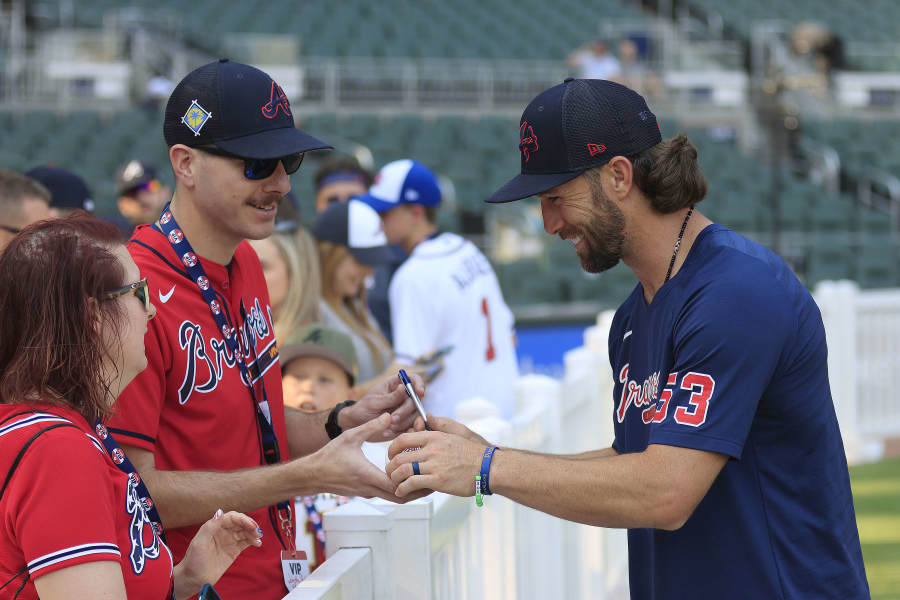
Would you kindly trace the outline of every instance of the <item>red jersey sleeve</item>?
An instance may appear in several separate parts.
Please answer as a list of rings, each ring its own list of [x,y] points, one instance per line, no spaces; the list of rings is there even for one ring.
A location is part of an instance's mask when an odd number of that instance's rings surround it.
[[[155,319],[149,322],[145,340],[145,351],[147,359],[147,368],[136,377],[120,394],[114,407],[114,412],[107,424],[119,443],[131,445],[150,451],[154,451],[161,412],[165,403],[166,373],[165,359],[161,345],[164,333]]]
[[[70,428],[62,428],[42,434],[25,453],[4,495],[4,503],[9,502],[5,524],[14,547],[21,553],[31,578],[35,579],[51,572],[84,563],[98,561],[120,561],[121,554],[115,529],[113,489],[107,475],[106,458],[82,430]]]

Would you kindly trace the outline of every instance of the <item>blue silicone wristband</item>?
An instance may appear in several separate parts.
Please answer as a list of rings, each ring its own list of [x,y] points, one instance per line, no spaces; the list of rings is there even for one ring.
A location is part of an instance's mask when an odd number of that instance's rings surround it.
[[[481,493],[484,495],[491,495],[492,493],[489,486],[489,475],[492,457],[494,452],[499,447],[495,446],[488,446],[485,451],[483,457],[480,474],[481,478]]]

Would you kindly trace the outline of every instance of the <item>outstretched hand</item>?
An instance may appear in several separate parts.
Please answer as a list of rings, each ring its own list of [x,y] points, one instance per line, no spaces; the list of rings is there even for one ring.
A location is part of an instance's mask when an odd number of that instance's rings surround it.
[[[383,435],[392,425],[391,415],[385,413],[361,425],[347,430],[316,452],[312,457],[322,468],[316,480],[317,485],[324,491],[346,496],[378,497],[394,502],[406,502],[395,495],[395,484],[386,474],[368,460],[361,449],[361,444],[368,439],[384,439]]]
[[[366,423],[384,413],[390,413],[390,422],[389,426],[375,433],[365,441],[380,442],[396,438],[399,434],[409,430],[412,426],[417,413],[412,400],[407,397],[406,392],[399,378],[395,375],[386,378],[372,387],[355,405],[346,408],[339,413],[340,424],[344,430]],[[421,396],[426,392],[421,377],[416,374],[409,374],[416,392]]]
[[[429,416],[427,421],[434,431],[423,431],[424,425],[419,418],[416,423],[417,431],[399,436],[388,448],[389,461],[385,468],[386,473],[397,486],[395,494],[399,497],[405,497],[410,494],[421,495],[421,491],[432,490],[460,496],[474,496],[474,477],[479,474],[482,454],[488,442],[463,425],[450,419]],[[417,461],[420,474],[414,475],[412,461]]]
[[[202,525],[188,546],[184,558],[175,568],[175,585],[176,597],[188,597],[197,594],[204,583],[215,584],[241,552],[249,546],[262,546],[262,531],[252,518],[242,513],[231,511],[224,513],[220,508],[213,517]]]

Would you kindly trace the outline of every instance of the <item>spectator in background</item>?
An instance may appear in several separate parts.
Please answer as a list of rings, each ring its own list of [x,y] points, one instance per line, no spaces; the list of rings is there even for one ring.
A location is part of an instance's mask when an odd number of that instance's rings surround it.
[[[454,417],[457,402],[479,396],[495,404],[502,419],[512,417],[514,406],[513,387],[518,371],[513,328],[514,318],[502,295],[497,277],[486,257],[469,241],[453,233],[439,233],[435,223],[441,195],[435,175],[423,164],[408,159],[391,162],[382,168],[369,192],[359,199],[380,213],[388,241],[401,247],[410,256],[396,272],[388,288],[393,327],[393,347],[400,363],[413,364],[418,357],[449,348],[444,360],[444,372],[437,375],[429,387],[425,405],[434,415]]]
[[[116,175],[116,184],[118,196],[117,205],[119,212],[129,223],[124,228],[130,228],[125,234],[130,237],[131,231],[137,225],[152,223],[158,218],[162,209],[172,196],[171,190],[158,178],[157,171],[152,165],[135,159],[129,161],[120,167]]]
[[[280,348],[283,386],[285,405],[310,413],[331,409],[338,404],[347,400],[355,400],[357,396],[353,388],[358,372],[358,363],[351,338],[342,332],[317,324],[297,330]],[[325,493],[298,497],[296,505],[298,532],[307,534],[297,536],[297,547],[309,555],[311,571],[325,561],[325,537],[322,525],[322,514],[348,501],[348,497]],[[369,456],[371,443],[363,443],[362,450]],[[382,467],[386,462],[383,458],[386,449],[382,448],[379,454]]]
[[[363,168],[355,158],[343,155],[334,155],[323,160],[314,178],[316,189],[316,213],[321,212],[333,202],[346,202],[352,197],[364,195],[373,182],[373,176],[367,169]],[[388,287],[393,274],[406,258],[405,252],[396,245],[389,245],[391,256],[386,261],[374,266],[372,284],[367,293],[367,304],[383,335],[389,341],[392,337],[392,332],[388,294]]]
[[[619,82],[645,95],[656,97],[662,93],[662,82],[647,66],[641,57],[637,43],[633,39],[625,38],[619,42],[619,56],[621,71]]]
[[[259,240],[250,240],[250,244],[259,257],[269,292],[270,302],[277,340],[286,340],[302,327],[321,320],[321,274],[315,241],[305,228],[293,221],[277,222],[275,232],[269,237]]]
[[[50,205],[52,217],[59,217],[67,216],[77,210],[83,210],[92,213],[96,207],[90,190],[84,179],[70,171],[49,165],[34,168],[26,172],[27,176],[41,183],[51,194]]]
[[[51,195],[45,186],[31,178],[16,172],[5,169],[0,169],[0,253],[21,229],[33,222],[53,217],[50,206]]]
[[[335,202],[347,202],[350,198],[364,194],[372,183],[373,179],[372,175],[367,169],[363,168],[355,158],[343,155],[331,155],[322,160],[314,178],[314,182],[316,189],[316,212],[320,213],[331,204]]]
[[[322,288],[322,300],[320,304],[324,323],[351,336],[359,362],[359,382],[369,382],[380,375],[388,375],[385,371],[393,362],[393,352],[389,343],[379,331],[367,306],[365,281],[372,276],[373,266],[390,259],[390,254],[378,215],[366,204],[355,200],[345,203],[334,203],[317,216],[312,232],[318,241]]]
[[[567,63],[570,68],[576,69],[579,78],[617,80],[622,76],[622,70],[619,60],[609,52],[608,44],[601,38],[595,38],[590,43],[575,50],[568,56]]]

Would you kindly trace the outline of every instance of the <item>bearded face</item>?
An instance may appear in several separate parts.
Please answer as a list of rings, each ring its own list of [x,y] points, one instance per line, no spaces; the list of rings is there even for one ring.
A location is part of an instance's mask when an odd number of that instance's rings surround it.
[[[584,225],[578,228],[584,240],[583,250],[578,252],[584,270],[590,273],[600,273],[613,267],[621,260],[624,241],[624,215],[620,210],[605,194],[600,186],[592,183],[590,187],[593,207]]]

